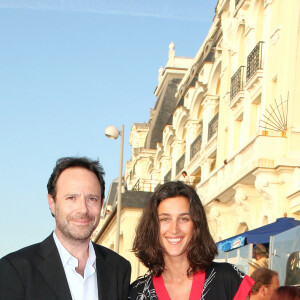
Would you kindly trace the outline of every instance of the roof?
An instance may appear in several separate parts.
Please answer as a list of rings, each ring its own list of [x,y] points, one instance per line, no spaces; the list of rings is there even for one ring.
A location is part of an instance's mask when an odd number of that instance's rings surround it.
[[[251,243],[256,244],[262,244],[269,243],[270,237],[297,226],[300,225],[300,221],[298,221],[293,218],[279,218],[274,222],[269,224],[243,233],[224,240],[217,243],[218,249],[225,251],[229,251]]]

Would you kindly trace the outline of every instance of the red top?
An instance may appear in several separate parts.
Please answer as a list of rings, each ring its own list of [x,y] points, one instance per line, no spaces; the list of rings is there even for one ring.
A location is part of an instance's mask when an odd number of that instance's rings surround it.
[[[197,300],[201,299],[202,293],[204,287],[205,277],[205,272],[198,272],[193,275],[193,279],[191,291],[190,295],[189,300]],[[242,281],[237,292],[234,297],[233,300],[237,300],[246,299],[253,284],[254,284],[254,280],[248,276],[246,274]],[[171,300],[171,299],[166,289],[163,279],[162,274],[158,277],[152,276],[153,283],[155,291],[159,300]]]
[[[191,291],[190,295],[189,300],[198,300],[201,298],[205,280],[205,272],[198,272],[193,275],[193,279]],[[158,277],[152,276],[153,283],[155,290],[156,293],[159,300],[171,300],[171,299],[166,289],[163,279],[162,274]]]
[[[246,299],[246,298],[249,294],[249,292],[254,284],[255,282],[252,278],[246,275],[245,276],[242,282],[241,283],[239,288],[234,298],[232,299],[235,300]]]

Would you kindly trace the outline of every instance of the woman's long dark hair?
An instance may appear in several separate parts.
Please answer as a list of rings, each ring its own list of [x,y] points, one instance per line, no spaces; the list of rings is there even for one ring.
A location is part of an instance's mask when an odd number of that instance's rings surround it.
[[[202,204],[195,190],[181,181],[169,182],[162,185],[154,192],[148,201],[144,209],[137,228],[132,250],[139,259],[149,270],[155,276],[160,276],[165,268],[165,264],[163,254],[164,251],[159,242],[159,221],[157,211],[158,206],[163,199],[181,196],[186,197],[190,203],[190,215],[193,222],[193,234],[187,249],[187,256],[189,263],[189,268],[187,272],[188,277],[201,270],[205,270],[211,263],[214,258],[218,253],[216,245],[209,231],[206,215]]]

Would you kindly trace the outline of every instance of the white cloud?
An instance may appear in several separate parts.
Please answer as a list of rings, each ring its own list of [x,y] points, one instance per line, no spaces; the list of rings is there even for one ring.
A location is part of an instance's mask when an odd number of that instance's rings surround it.
[[[154,0],[151,1],[147,0],[72,0],[0,0],[0,8],[18,9],[41,10],[64,11],[95,13],[107,15],[123,15],[141,17],[145,17],[182,20],[201,21],[207,21],[205,14],[201,9],[201,2],[199,5],[199,1],[191,0],[182,1]]]

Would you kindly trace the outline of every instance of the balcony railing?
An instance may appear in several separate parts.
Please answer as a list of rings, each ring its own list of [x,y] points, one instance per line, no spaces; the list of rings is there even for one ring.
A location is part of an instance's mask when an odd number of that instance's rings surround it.
[[[240,91],[244,89],[244,76],[245,66],[241,66],[231,78],[231,82],[230,99],[232,100]]]
[[[167,181],[166,180],[163,182],[160,180],[151,179],[143,178],[139,178],[136,182],[133,188],[132,187],[132,191],[152,192],[153,192],[157,186],[163,183]],[[168,181],[170,181],[169,179]]]
[[[182,169],[183,171],[185,160],[185,154],[184,154],[177,160],[176,165],[176,174],[178,174]]]
[[[190,147],[190,160],[192,160],[196,153],[200,151],[202,140],[202,134],[203,133],[199,134],[193,142]]]
[[[262,49],[263,43],[261,40],[254,48],[248,56],[247,59],[247,66],[246,81],[248,82],[256,72],[257,70],[262,69]]]
[[[142,191],[142,189],[144,186],[144,182],[141,182],[141,179],[139,178],[132,189],[134,191]]]
[[[164,176],[164,182],[172,181],[171,180],[171,170],[167,171],[169,172]]]
[[[213,135],[217,132],[218,124],[218,119],[219,113],[217,113],[209,123],[208,128],[208,140],[210,140]]]

